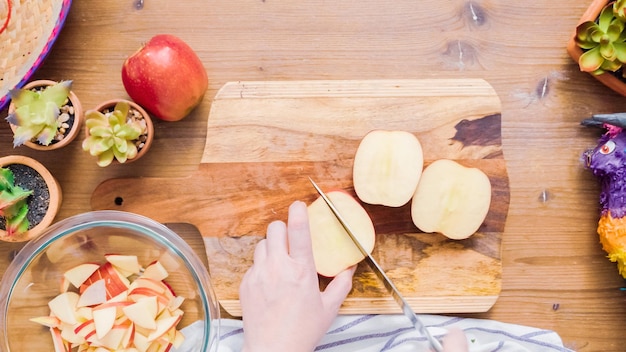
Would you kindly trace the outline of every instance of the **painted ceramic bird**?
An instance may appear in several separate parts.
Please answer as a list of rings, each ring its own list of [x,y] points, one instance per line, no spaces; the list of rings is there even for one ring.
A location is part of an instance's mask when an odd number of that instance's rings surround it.
[[[626,279],[626,112],[616,114],[593,115],[591,119],[584,120],[582,124],[586,126],[594,126],[606,128],[607,132],[601,136],[596,147],[583,153],[586,165],[600,181],[601,188],[600,199],[601,212],[597,230],[602,246],[608,255],[608,259],[617,263],[619,273]]]

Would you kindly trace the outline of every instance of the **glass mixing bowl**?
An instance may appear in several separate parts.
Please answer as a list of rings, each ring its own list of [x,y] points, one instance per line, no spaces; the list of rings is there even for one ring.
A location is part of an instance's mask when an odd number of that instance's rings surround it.
[[[105,254],[136,255],[143,267],[159,259],[170,275],[165,280],[176,294],[185,298],[181,308],[184,312],[183,317],[177,327],[185,336],[185,341],[178,351],[216,351],[219,331],[219,309],[207,270],[192,248],[177,234],[165,226],[148,218],[134,214],[116,211],[94,211],[70,217],[53,225],[42,235],[26,244],[9,265],[0,282],[0,351],[54,351],[52,339],[49,328],[28,320],[34,317],[45,316],[51,313],[47,303],[60,293],[61,280],[65,271],[79,264],[88,262],[105,263]]]

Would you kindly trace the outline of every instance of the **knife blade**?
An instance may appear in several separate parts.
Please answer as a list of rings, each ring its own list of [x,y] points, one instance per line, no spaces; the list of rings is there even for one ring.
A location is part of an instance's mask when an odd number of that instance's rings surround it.
[[[382,282],[394,300],[399,306],[404,314],[409,320],[417,331],[427,338],[432,348],[437,352],[443,352],[443,348],[439,341],[432,336],[426,327],[409,305],[397,288],[378,263],[364,248],[360,243],[343,217],[330,199],[310,176],[309,180],[318,193],[328,206],[332,212],[349,236],[359,250],[365,258],[364,259],[377,276]]]

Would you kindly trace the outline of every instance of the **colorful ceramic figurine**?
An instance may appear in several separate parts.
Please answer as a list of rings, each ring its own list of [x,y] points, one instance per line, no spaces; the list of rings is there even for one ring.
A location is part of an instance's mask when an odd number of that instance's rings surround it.
[[[582,124],[586,126],[594,126],[606,128],[607,132],[601,136],[596,147],[585,152],[584,154],[586,165],[600,181],[601,189],[600,200],[601,212],[597,230],[603,249],[607,252],[609,260],[617,263],[619,273],[626,279],[626,129],[626,112],[616,114],[593,115],[591,119],[584,120]]]

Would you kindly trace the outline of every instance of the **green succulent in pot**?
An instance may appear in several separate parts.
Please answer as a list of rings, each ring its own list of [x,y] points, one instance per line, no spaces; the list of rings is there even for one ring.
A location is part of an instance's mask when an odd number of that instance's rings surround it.
[[[65,81],[59,82],[44,80],[29,82],[24,88],[11,90],[9,94],[11,99],[7,120],[12,128],[14,137],[14,148],[24,144],[32,148],[42,150],[56,149],[67,145],[77,136],[82,120],[82,107],[76,95],[71,91],[72,81]]]
[[[624,0],[610,3],[603,8],[596,21],[585,21],[576,27],[575,43],[584,51],[578,61],[581,70],[596,75],[602,74],[608,71],[614,72],[620,69],[626,61],[626,31],[624,31],[626,24],[625,12],[626,2]]]
[[[115,160],[120,163],[130,162],[138,158],[146,152],[152,140],[153,132],[153,126],[148,113],[136,104],[125,100],[111,101],[100,105],[100,107],[86,112],[85,117],[87,136],[83,141],[82,146],[83,150],[98,158],[97,164],[102,167],[108,166]]]
[[[26,190],[15,184],[13,172],[7,168],[0,168],[0,217],[4,218],[6,231],[9,236],[16,234],[23,233],[27,231],[30,224],[27,218],[29,208],[26,199],[34,192]]]

